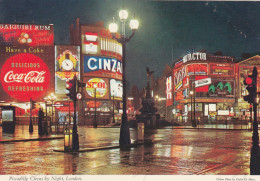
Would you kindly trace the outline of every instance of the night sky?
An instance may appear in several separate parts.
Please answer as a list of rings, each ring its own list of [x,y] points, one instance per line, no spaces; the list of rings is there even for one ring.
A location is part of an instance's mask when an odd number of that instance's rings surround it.
[[[188,50],[193,50],[198,51],[204,49],[211,53],[222,51],[224,55],[232,56],[240,61],[242,53],[253,53],[260,52],[260,2],[189,2],[126,0],[46,0],[39,1],[33,0],[0,0],[0,23],[24,23],[47,24],[54,24],[55,38],[55,44],[69,44],[69,25],[75,22],[76,17],[80,17],[80,24],[89,24],[100,21],[103,21],[106,28],[111,22],[113,16],[118,18],[118,12],[124,5],[129,13],[130,18],[134,13],[140,24],[139,29],[134,37],[127,45],[127,79],[130,85],[137,85],[140,89],[146,84],[146,66],[155,71],[155,77],[161,76],[166,64],[172,65],[175,60],[185,55]],[[132,31],[128,31],[129,36]]]

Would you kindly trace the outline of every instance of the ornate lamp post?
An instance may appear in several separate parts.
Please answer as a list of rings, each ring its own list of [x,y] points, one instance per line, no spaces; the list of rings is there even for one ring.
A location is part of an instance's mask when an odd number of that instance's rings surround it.
[[[93,127],[96,128],[97,128],[97,124],[96,113],[97,115],[96,108],[96,93],[97,85],[95,84],[93,85],[94,89],[94,107],[95,105],[94,112],[94,116]]]
[[[132,34],[128,37],[126,37],[125,32],[125,26],[128,16],[128,12],[125,10],[121,10],[119,13],[119,17],[122,23],[122,34],[120,38],[117,38],[115,35],[118,29],[118,27],[116,23],[114,23],[114,22],[109,25],[109,29],[112,34],[113,38],[117,40],[118,42],[122,44],[122,51],[123,49],[122,55],[122,59],[123,73],[122,77],[123,81],[123,110],[121,127],[120,132],[120,137],[119,142],[120,146],[122,146],[127,145],[131,143],[130,138],[129,125],[128,125],[126,109],[126,74],[125,70],[126,58],[126,43],[129,42],[134,35],[137,29],[138,29],[139,23],[136,19],[131,20],[130,23],[130,27],[132,31]]]
[[[113,118],[113,123],[115,123],[114,108],[114,94],[115,94],[113,89],[113,109],[112,107],[113,113],[112,112]]]
[[[191,116],[191,124],[193,120],[192,118],[193,114],[192,112],[193,106],[192,107],[193,103],[192,99],[193,95],[193,91],[194,90],[190,91],[191,105],[191,111],[190,109],[191,113],[190,116],[191,114],[190,118]]]

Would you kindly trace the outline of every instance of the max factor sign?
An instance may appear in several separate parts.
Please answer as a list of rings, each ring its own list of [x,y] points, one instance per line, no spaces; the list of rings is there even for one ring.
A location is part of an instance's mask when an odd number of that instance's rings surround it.
[[[194,53],[188,54],[183,57],[183,63],[185,63],[192,60],[206,60],[206,53],[196,52]]]

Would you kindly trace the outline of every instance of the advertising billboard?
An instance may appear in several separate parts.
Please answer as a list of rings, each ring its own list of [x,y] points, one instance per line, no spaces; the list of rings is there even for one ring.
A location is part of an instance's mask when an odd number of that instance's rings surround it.
[[[234,98],[234,92],[235,84],[234,80],[214,80],[213,78],[211,86],[209,84],[208,93],[209,97],[226,98]]]
[[[34,47],[39,46],[53,46],[54,44],[54,34],[53,25],[44,25],[24,24],[0,24],[0,45],[9,46],[15,45],[28,46]]]
[[[122,62],[116,59],[112,58],[103,57],[91,56],[84,56],[84,75],[87,76],[106,77],[111,78],[122,79]]]
[[[86,101],[86,106],[85,111],[94,112],[95,110],[95,105],[96,107],[96,111],[104,113],[110,113],[111,111],[111,106],[112,108],[111,102],[107,101],[101,100],[96,101],[96,102],[92,100],[93,101]]]
[[[173,103],[172,88],[172,76],[170,76],[166,78],[166,106],[171,106]]]
[[[174,80],[174,91],[187,87],[188,87],[189,83],[188,85],[187,71],[186,66],[184,66],[178,69],[174,70],[173,74]]]
[[[55,93],[58,94],[65,94],[67,93],[66,86],[66,81],[70,80],[71,79],[75,76],[79,77],[80,67],[80,47],[78,46],[55,46]]]
[[[189,61],[193,61],[198,60],[202,61],[203,59],[203,61],[207,60],[207,54],[202,52],[193,52],[195,53],[190,53],[184,56],[183,59],[183,63],[185,63]]]
[[[122,81],[114,79],[110,79],[110,91],[111,99],[113,98],[118,100],[122,100],[123,92],[123,88]]]
[[[210,63],[209,66],[209,73],[210,75],[225,76],[234,76],[235,74],[235,67],[234,65],[226,64]]]
[[[49,92],[53,92],[54,84],[54,54],[53,47],[32,47],[10,46],[0,46],[0,55],[1,53],[0,61],[1,77],[0,75],[1,85],[0,89],[1,93],[0,96],[0,100],[5,101],[29,101],[31,97],[34,100],[42,100]]]
[[[195,75],[193,74],[198,75],[207,75],[208,73],[208,64],[191,64],[187,65],[187,74],[190,75]]]
[[[188,94],[188,90],[186,89],[173,93],[175,94],[175,101],[179,101],[185,99],[189,97]]]
[[[84,77],[83,80],[83,82],[86,82],[85,94],[85,98],[88,99],[109,99],[109,80],[106,78],[100,78]]]
[[[197,80],[193,83],[195,83],[196,91],[197,92],[208,92],[209,86],[210,83],[211,85],[211,78],[210,78],[207,76],[195,76],[195,80]]]
[[[115,58],[119,60],[123,59],[122,58],[122,45],[112,38],[112,36],[109,30],[104,28],[98,27],[85,26],[81,26],[81,34],[82,50],[82,54],[90,55],[89,54],[100,56],[106,56]],[[116,36],[118,37],[120,36],[117,32]]]

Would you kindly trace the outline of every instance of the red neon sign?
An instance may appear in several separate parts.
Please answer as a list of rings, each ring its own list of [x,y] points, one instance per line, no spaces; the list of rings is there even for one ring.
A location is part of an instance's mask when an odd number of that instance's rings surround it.
[[[48,68],[44,61],[37,56],[27,53],[20,53],[22,54],[17,54],[11,57],[6,61],[1,70],[1,83],[5,92],[12,97],[20,101],[29,101],[31,97],[33,100],[38,98],[42,96],[46,92],[50,82],[50,73]]]
[[[54,40],[53,25],[46,25],[18,24],[0,24],[0,44],[3,45],[12,45],[43,46],[53,46],[54,42]]]

